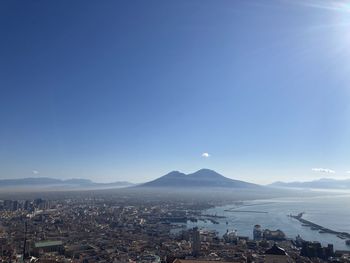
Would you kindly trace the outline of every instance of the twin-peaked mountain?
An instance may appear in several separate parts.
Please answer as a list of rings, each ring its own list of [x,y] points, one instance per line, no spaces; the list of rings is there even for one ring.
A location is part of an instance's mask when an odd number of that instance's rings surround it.
[[[140,185],[137,187],[165,187],[174,188],[203,187],[214,188],[212,187],[235,188],[256,188],[261,187],[259,185],[242,181],[230,179],[212,170],[206,169],[202,169],[190,174],[185,174],[178,171],[174,171],[152,181]]]
[[[150,182],[137,185],[128,182],[100,183],[96,183],[87,179],[67,179],[67,180],[44,177],[29,178],[11,179],[0,179],[0,191],[23,190],[29,191],[34,190],[56,190],[63,191],[67,190],[100,189],[125,188],[131,187],[158,188],[158,189],[163,188],[168,189],[172,188],[176,190],[185,188],[190,189],[201,188],[241,188],[245,189],[249,188],[254,189],[263,187],[256,184],[231,179],[223,176],[215,171],[207,169],[202,169],[198,171],[190,174],[186,174],[176,171],[171,172]]]

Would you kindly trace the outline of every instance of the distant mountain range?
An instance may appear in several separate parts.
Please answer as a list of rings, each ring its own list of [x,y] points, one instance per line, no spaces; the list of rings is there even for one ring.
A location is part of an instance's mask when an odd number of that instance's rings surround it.
[[[29,188],[27,189],[34,188],[44,188],[46,189],[51,188],[55,188],[76,189],[95,189],[116,188],[132,186],[132,183],[121,181],[123,182],[103,183],[96,183],[90,180],[86,179],[70,179],[64,180],[45,177],[31,177],[33,178],[9,179],[0,179],[0,189],[7,188]]]
[[[246,182],[232,179],[226,177],[212,170],[206,169],[202,169],[190,174],[185,174],[178,171],[174,171],[167,174],[152,181],[142,184],[138,185],[137,187],[150,187],[184,188],[193,188],[204,187],[211,188],[215,187],[230,188],[258,188],[263,187],[256,184]]]
[[[87,179],[57,179],[46,177],[33,177],[17,179],[0,179],[0,190],[20,189],[25,190],[37,189],[38,190],[65,190],[104,189],[133,187],[154,188],[172,188],[177,189],[204,188],[219,188],[264,189],[264,187],[260,185],[232,179],[226,177],[210,169],[202,169],[190,174],[182,173],[178,171],[173,171],[154,180],[141,184],[134,184],[126,181],[122,181],[110,183],[97,183]],[[283,188],[316,189],[327,189],[350,190],[350,179],[339,180],[328,178],[323,178],[318,180],[302,182],[281,182],[279,181],[271,184],[266,187]]]
[[[269,185],[269,186],[278,187],[290,188],[294,188],[323,189],[341,189],[345,190],[349,189],[350,191],[350,179],[340,180],[333,179],[327,178],[323,178],[321,179],[312,181],[302,182],[288,182],[290,183],[282,182],[276,182]]]

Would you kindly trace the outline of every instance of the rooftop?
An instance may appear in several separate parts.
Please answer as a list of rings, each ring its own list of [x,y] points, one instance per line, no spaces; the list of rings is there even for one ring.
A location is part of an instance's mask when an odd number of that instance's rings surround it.
[[[44,247],[57,246],[61,245],[64,243],[61,241],[44,241],[40,242],[36,242],[35,244],[35,248],[40,248]]]
[[[276,255],[286,255],[286,254],[285,250],[279,247],[275,244],[271,247],[271,248],[266,251],[265,254]]]

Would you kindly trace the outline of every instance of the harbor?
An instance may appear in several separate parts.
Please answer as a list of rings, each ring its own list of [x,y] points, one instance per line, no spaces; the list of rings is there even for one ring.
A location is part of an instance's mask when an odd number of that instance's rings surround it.
[[[223,217],[225,218],[214,218],[220,224],[213,224],[209,221],[188,222],[186,227],[191,228],[195,226],[218,231],[222,235],[226,234],[227,229],[232,229],[237,230],[238,235],[253,238],[252,229],[256,223],[271,229],[280,229],[285,233],[287,238],[294,238],[299,234],[304,240],[313,241],[317,240],[321,242],[324,247],[328,244],[333,244],[335,249],[342,250],[348,250],[349,246],[346,242],[349,238],[344,237],[340,238],[335,234],[321,231],[322,227],[337,231],[350,233],[350,223],[346,220],[350,215],[350,210],[344,210],[342,204],[350,202],[349,196],[342,196],[340,197],[330,197],[326,199],[311,198],[307,199],[294,198],[275,199],[272,203],[270,200],[261,200],[247,201],[237,204],[213,207],[203,211],[202,215],[210,215]],[[290,214],[297,215],[301,212],[308,212],[301,218],[320,225],[314,230],[312,230],[309,222],[303,223],[289,216]],[[234,212],[237,211],[251,211],[268,212],[266,213]],[[323,212],[316,215],[312,211],[316,209]],[[336,221],[332,220],[335,216],[339,219]]]

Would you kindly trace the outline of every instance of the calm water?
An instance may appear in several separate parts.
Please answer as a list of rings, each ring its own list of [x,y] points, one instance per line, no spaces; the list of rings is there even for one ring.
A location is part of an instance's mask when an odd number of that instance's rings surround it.
[[[220,234],[224,234],[227,229],[232,230],[236,229],[239,235],[252,237],[253,228],[255,224],[260,224],[263,229],[268,228],[272,230],[279,229],[285,232],[288,238],[294,238],[299,234],[303,239],[311,241],[318,241],[325,245],[329,243],[334,244],[335,249],[350,250],[350,247],[345,245],[345,240],[339,238],[335,235],[323,233],[323,234],[304,226],[297,220],[286,216],[292,214],[297,214],[301,212],[305,212],[303,218],[333,230],[346,232],[350,233],[350,194],[333,196],[333,195],[309,198],[293,198],[275,199],[251,201],[246,201],[243,206],[233,205],[211,208],[202,213],[227,217],[217,219],[219,224],[206,223],[201,221],[194,223],[189,222],[186,226],[190,228],[196,226],[218,231]],[[233,208],[237,211],[251,211],[268,212],[266,213],[238,212],[224,211]]]

